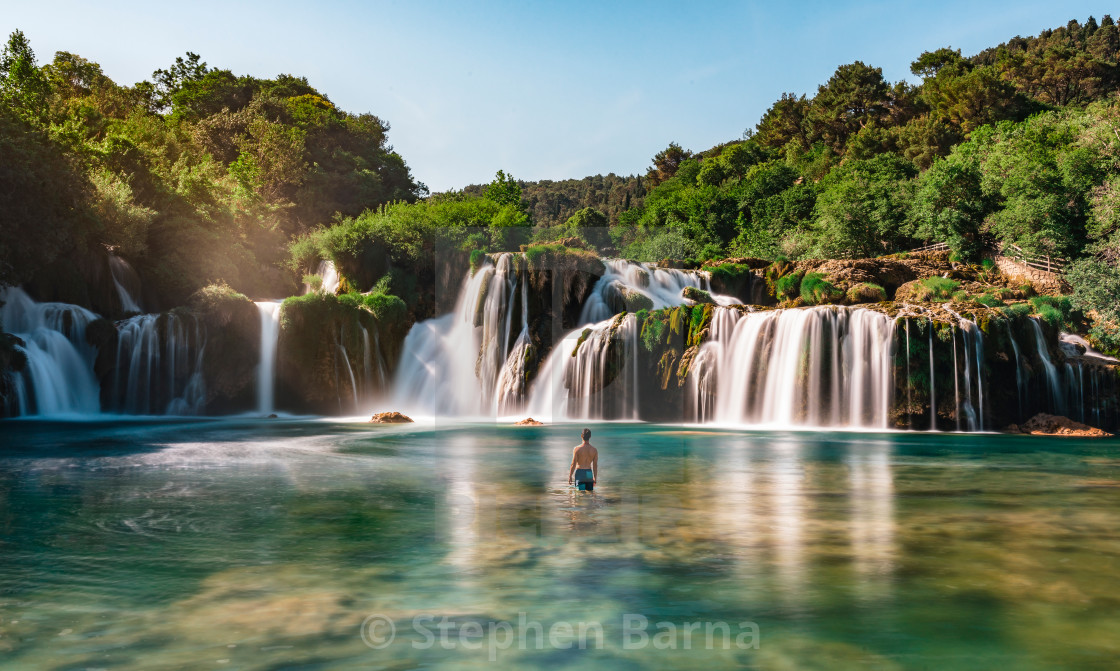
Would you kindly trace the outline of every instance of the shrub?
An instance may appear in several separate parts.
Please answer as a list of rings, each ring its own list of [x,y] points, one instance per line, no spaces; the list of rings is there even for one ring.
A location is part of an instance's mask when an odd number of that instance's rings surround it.
[[[642,322],[641,332],[640,336],[646,351],[653,352],[656,345],[660,342],[666,326],[665,315],[665,311],[660,311],[653,313],[645,313],[648,315]]]
[[[862,303],[869,303],[886,301],[887,297],[885,289],[880,285],[872,283],[861,283],[850,288],[847,294],[848,302],[855,304]]]
[[[587,250],[574,249],[558,244],[529,245],[524,252],[530,271],[555,270],[565,273],[584,272],[597,275],[602,275],[604,268],[602,262],[595,253]]]
[[[1029,303],[1037,315],[1052,326],[1059,327],[1070,322],[1070,317],[1072,310],[1071,299],[1067,296],[1054,297],[1050,296],[1036,296],[1029,299]]]
[[[720,280],[727,284],[736,282],[751,271],[750,267],[745,264],[729,263],[726,263],[714,266],[711,266],[705,269],[710,273],[712,280]]]
[[[800,286],[800,295],[805,303],[809,305],[819,305],[837,302],[844,297],[844,293],[824,278],[822,273],[809,273],[803,276]]]
[[[472,274],[476,272],[481,266],[487,257],[485,251],[481,249],[476,249],[470,252],[470,266]]]
[[[388,323],[399,323],[407,320],[407,307],[404,301],[397,296],[380,293],[372,293],[364,296],[363,304],[374,313],[379,322]]]
[[[922,301],[947,300],[952,299],[960,284],[959,282],[947,278],[937,277],[929,277],[919,281],[918,299]]]
[[[193,309],[204,312],[234,303],[250,302],[249,298],[233,289],[222,280],[204,287],[195,292],[190,298],[188,302]]]
[[[1005,307],[1001,310],[1009,317],[1014,318],[1020,318],[1029,316],[1033,311],[1032,306],[1027,303],[1017,303]]]
[[[992,293],[986,293],[981,295],[974,297],[973,301],[985,306],[994,308],[1003,306],[1004,304],[1001,298]]]
[[[321,276],[317,274],[308,274],[303,276],[303,283],[309,287],[312,292],[317,292],[321,290],[323,285],[323,280]]]
[[[799,295],[801,282],[804,275],[804,271],[798,270],[779,277],[774,284],[774,288],[776,297],[781,300],[792,300]]]

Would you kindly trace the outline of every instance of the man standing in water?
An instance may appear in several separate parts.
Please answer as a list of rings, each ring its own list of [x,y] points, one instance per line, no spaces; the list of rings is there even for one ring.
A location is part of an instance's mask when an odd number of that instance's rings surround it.
[[[569,485],[573,484],[573,476],[579,490],[593,491],[594,485],[597,481],[598,471],[598,450],[588,442],[591,435],[590,428],[584,428],[582,432],[583,442],[573,449],[573,456],[569,473]]]

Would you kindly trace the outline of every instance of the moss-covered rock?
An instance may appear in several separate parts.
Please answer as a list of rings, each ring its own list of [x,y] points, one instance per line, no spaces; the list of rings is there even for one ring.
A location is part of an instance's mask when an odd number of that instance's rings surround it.
[[[857,284],[848,289],[846,296],[847,302],[851,304],[874,303],[886,301],[887,297],[885,289],[877,284],[865,282]]]
[[[709,292],[703,290],[692,286],[685,288],[682,292],[682,296],[686,299],[698,304],[715,304]],[[652,301],[650,306],[652,309]]]

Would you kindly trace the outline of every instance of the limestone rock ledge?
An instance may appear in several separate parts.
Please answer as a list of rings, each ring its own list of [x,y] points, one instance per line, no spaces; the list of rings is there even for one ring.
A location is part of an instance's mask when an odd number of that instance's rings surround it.
[[[369,421],[369,423],[388,424],[393,424],[412,423],[415,421],[410,418],[397,411],[375,413]]]
[[[1034,435],[1064,436],[1079,437],[1110,437],[1114,435],[1097,428],[1080,423],[1063,416],[1058,416],[1040,413],[1020,425],[1012,424],[1005,430],[1009,433],[1020,433]]]

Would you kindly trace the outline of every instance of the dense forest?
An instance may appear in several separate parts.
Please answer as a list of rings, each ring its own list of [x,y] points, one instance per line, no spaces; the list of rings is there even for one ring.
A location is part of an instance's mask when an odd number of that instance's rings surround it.
[[[345,289],[411,296],[407,286],[442,248],[465,255],[575,239],[601,252],[646,260],[857,258],[895,254],[932,242],[948,242],[957,260],[969,263],[995,251],[1066,259],[1075,303],[1096,317],[1095,338],[1112,349],[1120,345],[1120,268],[1120,30],[1106,15],[1013,40],[968,57],[950,47],[919,54],[910,66],[917,83],[885,81],[880,68],[858,62],[842,65],[813,94],[784,93],[742,137],[697,153],[673,143],[655,156],[645,175],[527,183],[500,171],[493,183],[430,196],[387,142],[388,124],[374,116],[343,113],[304,79],[283,74],[267,81],[212,68],[191,53],[132,87],[114,83],[92,62],[63,51],[41,66],[21,32],[13,33],[0,59],[0,143],[9,159],[0,166],[0,283],[22,284],[70,265],[66,260],[86,249],[107,245],[133,264],[166,304],[174,304],[196,288],[220,279],[251,295],[290,294],[321,259],[332,259],[345,275]]]

